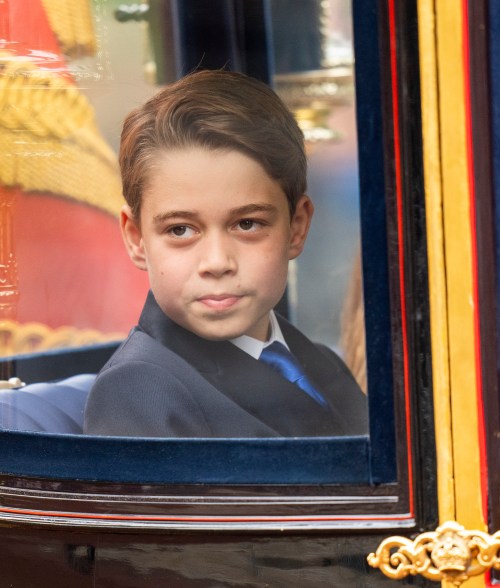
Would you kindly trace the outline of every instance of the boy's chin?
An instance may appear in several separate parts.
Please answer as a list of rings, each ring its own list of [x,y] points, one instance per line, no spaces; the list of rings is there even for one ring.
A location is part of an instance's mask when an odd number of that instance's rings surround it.
[[[225,341],[235,339],[244,335],[260,340],[265,341],[269,333],[269,312],[267,315],[255,317],[255,321],[249,320],[249,316],[232,316],[220,317],[219,320],[195,320],[195,317],[182,317],[165,314],[180,326],[201,338],[212,341]]]
[[[249,329],[244,327],[231,327],[214,324],[212,328],[202,328],[190,326],[184,327],[189,330],[201,338],[212,341],[226,341],[234,339],[243,335],[253,336],[253,334],[249,333]]]
[[[194,330],[192,332],[201,338],[211,341],[225,341],[237,338],[246,333],[239,331],[230,331],[223,333],[215,333],[208,331],[200,330],[202,331]]]

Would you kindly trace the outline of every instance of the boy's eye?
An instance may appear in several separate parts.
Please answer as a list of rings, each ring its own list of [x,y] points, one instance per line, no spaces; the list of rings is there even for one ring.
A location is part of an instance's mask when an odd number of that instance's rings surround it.
[[[173,236],[175,237],[182,238],[182,237],[186,238],[191,236],[194,234],[194,230],[191,228],[185,225],[177,225],[168,229],[168,233]]]
[[[257,229],[257,228],[262,224],[257,221],[250,219],[243,219],[238,222],[238,228],[243,231],[253,231]]]

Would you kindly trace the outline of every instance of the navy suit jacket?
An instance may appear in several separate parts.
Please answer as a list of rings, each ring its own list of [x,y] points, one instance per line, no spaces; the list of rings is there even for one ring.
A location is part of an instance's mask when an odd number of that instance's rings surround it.
[[[86,407],[84,433],[99,435],[162,437],[286,437],[360,435],[367,434],[367,417],[366,400],[348,369],[338,356],[326,347],[314,344],[283,318],[277,317],[285,339],[311,380],[327,399],[329,406],[326,410],[304,392],[263,363],[255,359],[228,341],[211,341],[203,339],[179,326],[165,316],[150,292],[138,324],[101,371],[90,394]]]

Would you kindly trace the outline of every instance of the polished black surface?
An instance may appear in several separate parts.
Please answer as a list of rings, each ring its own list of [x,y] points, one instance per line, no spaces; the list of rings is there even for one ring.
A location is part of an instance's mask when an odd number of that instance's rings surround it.
[[[2,586],[13,588],[138,588],[165,587],[181,588],[373,588],[394,586],[394,580],[389,580],[378,571],[367,567],[366,554],[374,550],[382,539],[382,535],[356,536],[315,534],[279,533],[267,536],[250,536],[243,534],[224,534],[198,533],[142,535],[97,535],[90,533],[32,531],[3,529],[0,535],[0,547],[2,554]],[[423,586],[428,585],[418,578],[408,577],[398,582],[400,586],[414,585]]]

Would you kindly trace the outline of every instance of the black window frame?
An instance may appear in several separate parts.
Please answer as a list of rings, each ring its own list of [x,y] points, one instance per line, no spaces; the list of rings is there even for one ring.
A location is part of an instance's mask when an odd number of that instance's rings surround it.
[[[493,534],[500,528],[500,442],[500,371],[499,367],[500,333],[500,230],[500,60],[498,54],[500,26],[500,11],[497,3],[486,0],[466,3],[468,45],[469,95],[468,123],[471,136],[471,151],[474,204],[474,226],[477,300],[478,304],[479,364],[480,375],[478,393],[482,402],[479,447],[482,462],[483,482],[482,490],[484,503],[488,508],[488,527]],[[494,584],[498,583],[498,572],[493,572]]]

